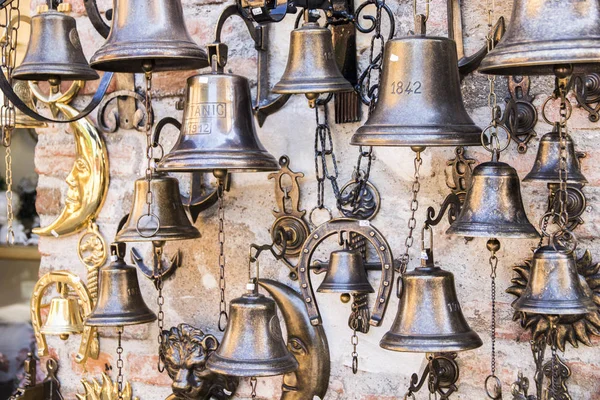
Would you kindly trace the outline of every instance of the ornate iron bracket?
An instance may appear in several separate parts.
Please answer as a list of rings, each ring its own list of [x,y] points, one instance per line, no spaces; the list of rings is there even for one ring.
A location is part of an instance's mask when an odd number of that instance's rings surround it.
[[[153,123],[154,116],[153,110],[145,110],[145,98],[135,91],[134,74],[120,74],[115,74],[117,86],[116,91],[111,93],[104,97],[98,108],[98,112],[97,119],[100,130],[105,133],[113,133],[120,129],[135,129],[142,132],[149,117]],[[108,107],[113,103],[116,99],[116,106]],[[137,107],[140,103],[140,108]]]
[[[412,375],[408,393],[404,398],[410,398],[414,399],[414,393],[418,392],[423,386],[427,380],[427,386],[430,394],[439,394],[441,400],[448,400],[451,395],[457,391],[456,383],[459,377],[459,367],[455,360],[457,356],[456,353],[427,353],[428,363],[420,379],[416,372]]]
[[[506,107],[501,122],[508,130],[511,139],[517,143],[519,153],[524,154],[528,151],[528,144],[532,138],[536,136],[535,127],[538,121],[538,115],[537,110],[533,103],[535,96],[530,95],[530,78],[525,76],[520,78],[520,80],[513,76],[506,77],[510,96],[505,99]]]
[[[567,209],[569,218],[567,224],[567,229],[574,231],[577,227],[585,222],[582,217],[584,212],[586,211],[587,203],[587,199],[582,190],[584,186],[583,184],[569,184],[567,187]],[[548,183],[548,188],[550,192],[548,197],[549,209],[558,209],[558,204],[559,200],[556,195],[559,189],[559,183]]]
[[[588,117],[591,122],[598,122],[600,119],[600,74],[597,73],[593,73],[588,75],[577,75],[573,76],[574,84],[574,93],[577,101],[577,105],[587,111],[589,115]]]
[[[108,36],[111,28],[107,23],[105,23],[97,6],[96,0],[84,0],[84,4],[86,11],[88,17],[93,26],[96,30],[105,40]],[[108,9],[105,14],[108,20],[112,20],[112,15],[113,9]]]
[[[37,360],[32,353],[28,353],[27,358],[24,362],[25,381],[26,383],[24,387],[19,387],[9,399],[10,400],[22,399],[23,400],[64,400],[60,390],[60,383],[57,377],[58,367],[57,361],[51,358],[46,362],[47,377],[39,384],[36,381]]]

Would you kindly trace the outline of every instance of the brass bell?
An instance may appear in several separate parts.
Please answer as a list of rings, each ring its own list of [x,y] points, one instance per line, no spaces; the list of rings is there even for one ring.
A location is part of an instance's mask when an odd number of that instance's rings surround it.
[[[113,262],[109,265],[100,269],[98,297],[95,307],[85,321],[85,325],[92,326],[115,327],[138,324],[149,323],[156,320],[156,316],[145,303],[140,290],[136,268],[125,263],[124,256],[126,247],[124,243],[112,243],[111,248],[111,254]]]
[[[347,249],[335,251],[330,254],[329,265],[325,278],[317,290],[317,292],[334,293],[373,293],[374,289],[369,282],[361,253],[356,250],[351,250]]]
[[[474,168],[472,176],[472,183],[466,195],[460,214],[447,231],[448,234],[452,234],[469,237],[518,238],[536,238],[540,236],[528,219],[522,201],[519,178],[515,169],[503,162],[493,161],[483,163]]]
[[[544,246],[537,250],[534,255],[529,279],[524,294],[512,305],[516,310],[528,313],[552,315],[568,315],[585,314],[596,311],[597,307],[590,296],[591,291],[583,278],[578,274],[573,252],[568,252],[561,246]]]
[[[510,26],[501,41],[482,61],[478,71],[485,73],[504,75],[545,75],[554,74],[554,66],[573,65],[574,73],[597,71],[600,60],[600,2],[595,1],[514,0]]]
[[[524,182],[541,181],[552,183],[556,183],[560,182],[559,169],[560,171],[560,134],[554,131],[544,135],[540,141],[536,160],[532,169],[529,173],[523,180]],[[567,134],[566,140],[567,144],[567,182],[572,183],[586,184],[587,180],[581,171],[579,160],[575,151],[575,147],[571,136]]]
[[[256,283],[250,283],[248,292],[241,297],[230,302],[229,311],[229,320],[220,346],[209,358],[206,364],[207,368],[216,373],[233,376],[246,377],[254,377],[280,375],[297,370],[299,364],[289,351],[284,340],[274,301],[258,293]]]
[[[477,348],[482,345],[481,339],[469,326],[463,315],[456,293],[453,274],[435,266],[431,250],[427,249],[427,261],[420,267],[402,276],[401,296],[398,311],[394,322],[391,328],[380,341],[380,346],[388,350],[404,352],[448,352],[463,351]]]
[[[368,146],[397,146],[401,147],[460,146],[481,145],[481,129],[475,125],[465,108],[461,94],[456,45],[453,40],[442,37],[430,37],[422,35],[415,35],[387,41],[384,52],[382,78],[377,102],[373,111],[366,123],[352,137],[350,144]]]
[[[242,76],[214,73],[190,77],[187,82],[188,87],[180,136],[173,148],[156,166],[159,171],[183,172],[225,170],[232,172],[275,171],[279,169],[277,161],[262,145],[257,137],[252,109],[252,104],[248,80]]]
[[[123,227],[116,235],[115,241],[119,242],[140,241],[163,241],[191,239],[200,237],[200,233],[191,223],[182,204],[178,180],[163,173],[153,173],[150,182],[150,188],[153,198],[149,214],[147,204],[148,182],[145,178],[138,179],[135,183],[134,199],[131,211]]]
[[[67,298],[66,286],[63,286],[61,297],[54,298],[51,300],[49,313],[47,318],[40,330],[41,333],[47,335],[58,335],[61,339],[66,340],[72,334],[78,334],[83,332],[82,311],[76,298]]]
[[[113,21],[109,35],[105,43],[92,57],[90,63],[93,68],[104,71],[128,73],[140,73],[150,69],[154,72],[177,70],[193,70],[208,66],[208,55],[194,41],[188,32],[185,24],[181,0],[113,0]]]
[[[79,38],[75,19],[62,12],[42,8],[40,13],[31,18],[30,40],[22,63],[13,72],[12,77],[21,80],[44,81],[59,79],[66,80],[94,80],[99,78],[97,72],[91,69],[85,58]],[[69,11],[68,6],[60,5],[59,10]]]
[[[300,28],[291,31],[290,45],[287,65],[282,77],[272,90],[274,93],[287,94],[305,94],[309,101],[310,106],[314,107],[316,99],[323,93],[345,92],[354,90],[352,86],[342,75],[336,62],[331,30],[314,22],[305,22]]]

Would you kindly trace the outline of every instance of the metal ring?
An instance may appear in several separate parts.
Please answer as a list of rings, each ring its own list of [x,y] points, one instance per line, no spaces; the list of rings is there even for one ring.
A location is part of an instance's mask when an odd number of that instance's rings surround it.
[[[484,149],[486,149],[488,152],[493,153],[494,151],[498,151],[500,153],[506,150],[510,144],[511,142],[511,136],[509,131],[504,125],[500,124],[496,125],[497,126],[490,125],[483,130],[481,134],[481,143]],[[499,128],[506,133],[507,141],[506,145],[503,148],[495,149],[492,148],[486,144],[484,139],[486,136],[486,132],[493,130],[491,129],[496,129]]]
[[[319,226],[315,224],[313,220],[314,212],[317,210],[321,210],[323,209],[327,211],[329,215],[329,220],[331,220],[333,219],[333,215],[331,210],[328,207],[324,206],[322,208],[316,207],[313,208],[309,214],[309,223],[314,227]]]
[[[150,214],[145,214],[139,217],[136,224],[136,230],[139,235],[143,238],[150,238],[156,235],[158,232],[160,228],[160,220],[159,218],[156,214],[152,213],[148,213]],[[142,233],[140,227],[141,221],[145,219],[150,219],[150,221],[156,221],[156,227],[152,232],[150,235]]]
[[[554,96],[549,96],[544,102],[542,106],[542,117],[546,123],[553,126],[560,121],[552,122],[547,118],[546,113],[546,107],[548,103],[552,100],[558,100],[560,101],[561,99],[553,97]],[[571,117],[573,109],[572,105],[569,99],[565,97],[565,101],[567,106],[567,113],[566,117],[567,121]]]
[[[568,229],[565,229],[555,232],[550,236],[550,241],[555,251],[558,251],[558,245],[560,244],[566,251],[569,254],[573,253],[577,248],[578,244],[577,239],[574,233]],[[558,243],[558,238],[566,236],[567,235],[571,236],[572,240],[569,242],[573,243],[572,248],[566,246],[562,243]]]
[[[228,315],[226,311],[221,311],[219,315],[218,326],[219,331],[224,332],[226,327],[228,323]],[[223,322],[224,320],[224,324],[223,326]]]
[[[494,375],[490,375],[486,378],[485,383],[485,385],[486,393],[489,398],[494,400],[498,400],[502,398],[502,385],[500,379]],[[490,392],[490,385],[489,387],[490,380],[493,380],[495,385],[493,386],[492,390],[496,393],[492,395]]]

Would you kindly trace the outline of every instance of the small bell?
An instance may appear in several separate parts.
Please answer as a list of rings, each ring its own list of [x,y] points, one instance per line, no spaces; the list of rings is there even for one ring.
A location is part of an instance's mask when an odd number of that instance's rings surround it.
[[[186,213],[181,200],[181,196],[177,179],[162,173],[153,173],[150,182],[150,192],[154,195],[149,214],[147,205],[148,182],[145,178],[138,179],[135,183],[135,189],[133,206],[128,218],[123,227],[117,234],[115,238],[116,242],[143,241],[163,241],[191,239],[200,237],[200,233],[191,223]]]
[[[112,327],[148,323],[155,321],[157,317],[148,307],[144,301],[141,293],[137,276],[137,271],[135,267],[128,265],[124,262],[125,243],[113,243],[110,248],[113,261],[110,265],[100,269],[98,297],[95,307],[85,321],[85,325],[91,326]]]
[[[70,5],[66,3],[60,3],[58,11],[50,10],[45,6],[38,7],[39,13],[31,18],[31,27],[30,40],[22,63],[13,72],[12,77],[20,80],[45,81],[58,79],[67,80],[94,80],[99,78],[97,72],[91,69],[84,56],[78,34],[75,19],[63,12],[70,12]]]
[[[536,160],[531,171],[523,180],[524,182],[541,181],[552,183],[556,183],[560,182],[559,169],[560,171],[560,134],[554,131],[544,135],[540,141]],[[566,140],[567,144],[567,162],[566,166],[568,183],[585,184],[587,180],[581,171],[579,160],[576,154],[574,144],[571,136],[567,134]]]
[[[480,164],[473,170],[471,186],[468,191],[460,213],[458,217],[446,232],[450,234],[469,237],[520,238],[538,238],[539,234],[528,219],[522,201],[519,178],[515,169],[503,162],[492,161]]]
[[[518,311],[535,314],[556,315],[568,315],[585,314],[596,311],[597,307],[592,300],[589,294],[591,292],[585,280],[578,274],[573,252],[567,252],[564,247],[545,246],[537,250],[534,255],[529,279],[524,293],[512,306]]]
[[[480,64],[479,71],[484,73],[504,75],[554,75],[554,66],[572,65],[575,73],[596,72],[600,61],[600,4],[597,0],[589,1],[520,0],[515,0],[509,26],[501,41],[487,55]]]
[[[363,263],[363,258],[360,251],[345,249],[332,252],[330,256],[328,269],[325,278],[317,290],[317,292],[334,293],[371,293],[375,292],[368,280],[367,273]]]
[[[214,73],[190,77],[187,82],[188,87],[180,136],[173,148],[156,166],[159,171],[185,172],[223,170],[234,172],[275,171],[279,169],[278,161],[264,148],[257,137],[252,109],[252,102],[248,80],[242,76]]]
[[[93,68],[104,71],[128,73],[137,73],[146,72],[145,68],[150,67],[153,72],[180,70],[191,70],[208,67],[208,56],[193,40],[187,30],[184,18],[181,0],[113,0],[113,14],[111,30],[104,45],[94,54],[90,62]]]
[[[66,289],[66,285],[62,285],[62,289],[61,297],[53,298],[51,301],[48,316],[43,326],[41,327],[40,332],[45,335],[58,335],[62,340],[66,340],[71,334],[78,334],[83,332],[82,312],[77,299],[67,297]]]

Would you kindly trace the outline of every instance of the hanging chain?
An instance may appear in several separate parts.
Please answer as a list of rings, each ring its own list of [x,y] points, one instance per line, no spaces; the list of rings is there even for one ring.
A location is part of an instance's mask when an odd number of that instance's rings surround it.
[[[358,370],[358,354],[357,349],[359,338],[358,340],[357,331],[358,327],[362,318],[361,316],[358,316],[357,319],[353,320],[352,327],[353,333],[351,337],[351,343],[353,347],[352,356],[352,370],[353,374],[357,374]]]
[[[251,395],[253,399],[257,397],[256,388],[257,390],[257,381],[256,377],[251,377],[250,381],[251,389]]]
[[[567,126],[567,122],[569,118],[567,107],[567,100],[566,98],[570,76],[565,78],[557,78],[557,95],[560,96],[560,106],[559,135],[560,150],[559,165],[559,180],[560,182],[558,195],[559,197],[559,213],[558,218],[559,226],[562,232],[566,233],[569,216],[567,204],[568,202],[568,193],[567,182],[568,178],[567,161],[568,154],[567,145],[567,137],[568,131]]]
[[[420,169],[423,162],[421,156],[421,152],[417,152],[414,161],[414,180],[412,186],[412,197],[410,205],[411,215],[408,221],[409,232],[405,242],[405,251],[400,260],[400,273],[403,274],[406,272],[410,258],[409,252],[414,243],[414,236],[413,236],[417,223],[415,216],[419,207],[418,196],[420,189]],[[401,276],[397,279],[400,280]]]
[[[341,196],[337,180],[339,175],[336,157],[333,148],[333,142],[328,120],[328,113],[327,100],[323,101],[318,100],[315,109],[316,125],[314,150],[315,148],[315,165],[317,184],[317,208],[324,209],[324,197],[325,179],[329,180],[331,184],[333,192],[339,206]],[[324,115],[322,122],[318,112],[321,107]],[[333,172],[330,171],[330,164],[333,168]]]
[[[491,268],[490,276],[491,280],[491,320],[490,327],[491,349],[490,375],[486,378],[485,385],[486,392],[489,398],[496,400],[502,398],[502,391],[500,379],[496,375],[496,295],[496,283],[498,259],[496,255],[500,248],[500,242],[496,239],[490,239],[487,243],[487,248],[490,253],[489,263]]]
[[[157,339],[159,347],[159,356],[157,366],[157,368],[160,373],[164,372],[165,368],[162,359],[161,354],[164,343],[163,328],[164,330],[164,314],[163,307],[164,303],[163,288],[164,284],[163,280],[162,269],[160,269],[154,279],[156,288],[158,292],[157,300],[158,310],[157,320],[158,332]],[[160,267],[161,260],[159,257],[158,261]]]
[[[224,201],[224,192],[225,188],[223,179],[218,179],[218,225],[219,233],[218,232],[219,249],[219,272],[220,274],[219,279],[220,297],[219,312],[218,327],[221,332],[225,331],[228,321],[227,306],[225,296],[226,285],[225,274],[225,262],[224,245],[225,241],[224,222],[225,218]]]
[[[145,173],[145,177],[147,182],[146,205],[147,205],[147,216],[151,217],[151,208],[153,200],[153,195],[151,189],[152,174],[154,169],[153,160],[153,142],[151,130],[152,126],[152,118],[147,118],[145,126],[146,144],[146,151],[147,165]],[[152,107],[152,73],[148,70],[145,74],[145,81],[146,85],[145,92],[145,97],[146,109],[149,114]]]
[[[123,365],[122,352],[123,354],[122,339],[123,327],[121,326],[117,328],[118,340],[118,344],[116,352],[118,356],[117,363],[117,367],[118,373],[117,377],[118,393],[118,399],[123,400],[123,375],[122,368],[123,370]]]

